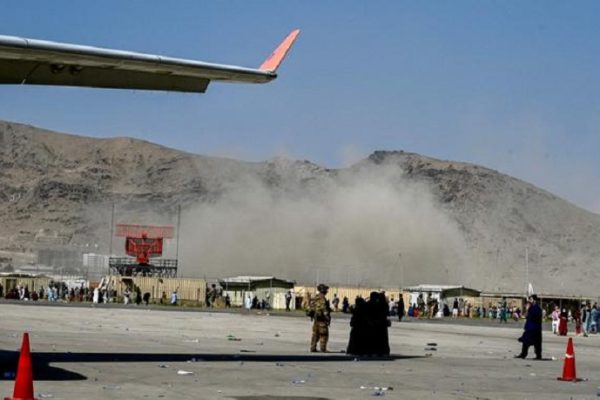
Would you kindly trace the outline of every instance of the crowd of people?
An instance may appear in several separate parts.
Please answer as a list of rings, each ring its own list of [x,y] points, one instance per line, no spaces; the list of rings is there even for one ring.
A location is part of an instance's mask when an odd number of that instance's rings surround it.
[[[46,287],[41,286],[36,290],[30,290],[28,285],[23,285],[19,284],[5,292],[3,285],[0,283],[0,297],[11,300],[34,301],[44,300],[51,302],[63,301],[72,303],[75,302],[87,302],[95,304],[108,303],[115,303],[119,301],[116,290],[108,288],[105,286],[99,286],[92,289],[86,286],[82,285],[69,288],[64,282],[51,282]],[[149,305],[151,297],[149,292],[142,293],[140,288],[134,285],[132,288],[126,287],[122,294],[122,300],[124,304],[133,303],[137,305],[144,304]],[[176,305],[178,298],[177,290],[174,290],[171,294],[170,304]],[[166,293],[164,291],[159,301],[160,304],[168,304]]]
[[[575,335],[582,336],[587,336],[590,334],[598,334],[600,323],[600,309],[597,303],[592,304],[589,302],[583,302],[568,309],[555,305],[550,317],[552,321],[552,333],[557,335],[564,336],[568,335],[568,325],[570,322],[574,324]]]

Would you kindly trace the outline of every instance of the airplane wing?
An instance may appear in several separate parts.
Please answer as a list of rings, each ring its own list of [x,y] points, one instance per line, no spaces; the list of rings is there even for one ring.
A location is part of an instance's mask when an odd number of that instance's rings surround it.
[[[300,30],[294,30],[286,38],[258,69],[210,63],[200,61],[102,48],[0,35],[0,84],[20,84],[77,86],[101,88],[152,90],[205,93],[210,81],[253,83],[265,83],[275,79],[277,75],[276,71],[299,34]]]

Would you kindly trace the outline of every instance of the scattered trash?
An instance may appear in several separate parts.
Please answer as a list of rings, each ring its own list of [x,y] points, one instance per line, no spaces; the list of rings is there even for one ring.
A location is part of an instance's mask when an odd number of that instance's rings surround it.
[[[433,347],[427,347],[423,350],[428,351],[437,351],[437,348]]]
[[[165,364],[161,364],[157,367],[162,368],[169,368],[169,365]]]
[[[382,397],[385,396],[385,392],[380,390],[376,391],[375,390],[372,394],[372,396],[378,397]]]
[[[40,398],[52,398],[53,396],[52,394],[46,393],[39,393],[38,396]]]
[[[278,362],[277,361],[275,365],[281,367],[285,366],[284,365],[283,363]]]
[[[556,361],[557,359],[557,357],[553,356],[551,357],[552,361]]]
[[[230,335],[227,336],[227,340],[232,341],[240,341],[243,339],[239,338],[235,337],[235,336],[230,334]]]
[[[437,343],[431,342],[432,343],[427,343],[427,346],[437,346]]]
[[[193,375],[194,373],[192,371],[178,370],[177,373],[179,375]]]
[[[182,342],[191,343],[199,343],[199,339],[197,337],[196,339],[190,340],[185,340]]]
[[[247,353],[256,353],[256,351],[254,350],[241,349],[240,352]]]
[[[375,387],[361,385],[360,388],[362,390],[371,390],[384,392],[388,391],[392,391],[394,390],[393,387],[383,387],[373,386]]]
[[[105,390],[120,390],[121,388],[120,386],[116,385],[104,385],[102,388]]]
[[[306,381],[302,379],[293,379],[292,382],[294,384],[302,384],[306,383]]]

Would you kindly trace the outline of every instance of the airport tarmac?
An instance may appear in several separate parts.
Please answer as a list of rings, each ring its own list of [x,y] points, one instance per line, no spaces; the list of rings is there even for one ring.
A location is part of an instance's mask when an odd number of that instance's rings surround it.
[[[373,397],[396,399],[591,399],[600,394],[600,336],[574,338],[577,372],[584,381],[576,383],[556,381],[562,372],[567,339],[544,332],[544,361],[512,359],[520,350],[521,323],[501,327],[492,322],[484,326],[450,321],[393,323],[389,331],[392,356],[388,359],[355,359],[340,352],[346,347],[349,333],[348,318],[334,318],[330,333],[329,354],[308,353],[311,325],[306,317],[293,317],[263,313],[183,312],[131,306],[127,308],[59,307],[0,303],[0,368],[3,374],[14,368],[23,333],[29,331],[34,364],[35,394],[40,399],[268,399],[314,400],[319,399],[369,399]],[[13,381],[6,378],[0,381],[0,398],[12,395]]]

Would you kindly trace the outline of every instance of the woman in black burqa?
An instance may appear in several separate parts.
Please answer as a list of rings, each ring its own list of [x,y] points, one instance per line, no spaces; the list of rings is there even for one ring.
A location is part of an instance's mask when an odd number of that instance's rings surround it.
[[[388,318],[388,305],[384,293],[371,292],[368,304],[369,313],[370,337],[369,341],[370,346],[368,354],[379,356],[386,356],[390,354],[389,340],[388,333],[388,328],[390,324],[390,320]]]
[[[388,335],[388,328],[390,324],[388,317],[388,306],[384,293],[372,292],[368,302],[359,297],[352,312],[350,339],[347,349],[348,354],[364,356],[386,356],[390,354],[389,340]]]
[[[367,354],[367,345],[366,347],[368,329],[367,310],[367,305],[365,300],[361,297],[357,297],[355,303],[354,307],[351,308],[352,317],[350,323],[351,328],[349,341],[346,352],[349,354],[362,356]]]

